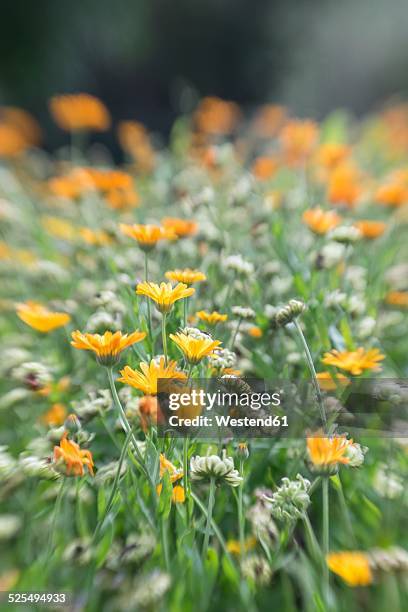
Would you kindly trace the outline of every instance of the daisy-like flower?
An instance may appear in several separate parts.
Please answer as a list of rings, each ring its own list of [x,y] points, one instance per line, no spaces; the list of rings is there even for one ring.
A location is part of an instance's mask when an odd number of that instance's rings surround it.
[[[227,456],[224,450],[222,458],[217,455],[203,456],[195,456],[191,458],[190,465],[190,471],[192,480],[208,480],[213,479],[218,483],[225,483],[233,487],[239,486],[242,481],[242,478],[237,469],[234,468],[234,462],[232,458]]]
[[[361,220],[356,222],[355,222],[354,226],[358,229],[363,237],[369,239],[375,239],[383,235],[387,227],[386,223],[379,221]]]
[[[183,471],[178,469],[162,454],[160,456],[160,479],[167,473],[169,475],[170,481],[173,485],[175,483],[183,477]],[[184,487],[177,483],[173,488],[172,495],[172,501],[175,503],[184,503],[185,499],[185,492]],[[158,496],[160,496],[162,489],[162,483],[159,483],[156,488]]]
[[[321,430],[312,435],[307,438],[307,446],[308,456],[313,469],[324,474],[337,472],[339,464],[344,464],[346,465],[350,463],[350,457],[348,454],[349,447],[353,444],[353,440],[349,440],[344,436],[336,436],[328,437]]]
[[[34,301],[28,301],[24,303],[17,304],[16,312],[18,317],[29,326],[43,333],[47,333],[65,325],[72,319],[68,314],[59,312],[53,312],[41,304]]]
[[[164,357],[161,357],[159,361],[151,360],[150,365],[144,362],[140,363],[140,372],[135,370],[128,366],[120,371],[121,377],[118,381],[129,385],[141,391],[146,395],[156,396],[158,392],[158,380],[163,379],[187,379],[186,374],[178,370],[176,361],[170,361],[166,366]]]
[[[304,212],[302,218],[303,222],[314,232],[318,234],[325,234],[339,225],[342,219],[335,211],[325,211],[320,208],[312,208],[314,209],[309,209]]]
[[[66,475],[83,476],[84,474],[84,465],[92,476],[94,475],[93,468],[94,464],[92,455],[89,450],[82,450],[77,443],[67,438],[67,433],[64,433],[59,446],[54,446],[54,461],[59,467],[63,467]]]
[[[197,364],[205,357],[212,355],[217,347],[221,345],[221,341],[214,340],[210,337],[203,337],[199,338],[180,332],[176,334],[170,334],[170,338],[176,343],[184,355],[187,361],[191,364]]]
[[[335,349],[326,353],[322,359],[322,363],[334,366],[349,372],[356,376],[362,374],[366,370],[371,370],[376,371],[380,370],[379,362],[385,358],[377,348],[367,350],[361,347],[354,351],[343,351],[341,352]]]
[[[111,121],[109,113],[104,104],[97,98],[91,95],[84,93],[69,95],[61,95],[53,97],[50,101],[50,110],[53,117],[58,126],[63,130],[71,132],[87,130],[100,131],[104,131],[109,128]]]
[[[165,272],[165,276],[168,280],[183,283],[187,285],[190,285],[194,283],[201,282],[205,281],[207,279],[206,275],[198,270],[188,268],[184,269],[177,269]]]
[[[138,224],[129,225],[125,224],[120,224],[120,229],[123,234],[137,241],[140,248],[146,252],[151,251],[157,244],[160,240],[174,240],[178,237],[173,231],[162,226],[147,224],[146,225]]]
[[[82,333],[77,330],[72,333],[72,340],[71,345],[75,348],[85,350],[90,350],[94,352],[98,363],[107,367],[111,367],[118,362],[122,351],[134,344],[143,340],[146,336],[145,332],[136,331],[128,335],[118,331],[114,333],[110,331],[106,331],[103,335],[86,333]]]
[[[183,283],[179,283],[173,288],[171,284],[162,282],[160,285],[150,282],[143,282],[137,285],[136,292],[137,294],[146,296],[154,301],[158,310],[163,314],[170,312],[175,302],[179,300],[190,296],[194,294],[195,290],[196,289],[187,287],[187,285]]]
[[[197,233],[198,229],[198,225],[195,221],[189,220],[185,220],[177,218],[172,218],[168,217],[161,220],[164,227],[168,231],[173,232],[178,238],[184,237],[191,236]]]
[[[65,421],[67,414],[67,409],[63,404],[59,403],[55,403],[46,413],[42,415],[40,420],[43,424],[51,426],[56,427],[63,425]]]
[[[228,318],[228,314],[222,314],[216,311],[210,313],[206,311],[202,310],[195,313],[198,319],[210,325],[215,325],[220,322],[225,322]]]
[[[370,585],[373,581],[373,577],[369,562],[369,558],[365,553],[358,551],[342,551],[329,553],[325,559],[330,570],[339,576],[345,581],[347,585],[353,587]]]

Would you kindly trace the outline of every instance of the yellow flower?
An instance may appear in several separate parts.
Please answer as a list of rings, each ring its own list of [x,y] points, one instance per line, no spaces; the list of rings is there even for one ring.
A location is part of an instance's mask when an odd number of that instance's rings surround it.
[[[134,370],[128,366],[120,371],[121,377],[117,381],[130,385],[148,395],[157,395],[158,391],[157,386],[158,380],[163,379],[187,379],[186,374],[177,370],[177,361],[169,361],[166,367],[164,357],[161,357],[159,362],[151,360],[150,365],[144,362],[140,363],[140,368],[141,372]]]
[[[72,319],[69,315],[65,313],[51,311],[47,308],[39,303],[32,301],[26,301],[28,302],[18,304],[16,310],[18,317],[28,325],[40,332],[45,333],[52,331],[67,324]]]
[[[169,240],[173,240],[177,238],[176,234],[172,231],[161,226],[147,224],[147,225],[136,224],[132,225],[120,224],[120,229],[123,234],[137,241],[140,248],[145,251],[153,249],[158,242],[165,239]]]
[[[196,312],[196,316],[202,321],[210,325],[215,325],[220,322],[224,322],[228,320],[228,315],[224,314],[214,311],[210,313],[203,310]]]
[[[347,371],[354,375],[358,375],[362,374],[364,370],[372,370],[377,371],[381,369],[378,362],[383,360],[385,357],[380,352],[378,348],[366,350],[360,346],[356,351],[343,351],[341,352],[335,349],[330,352],[326,352],[321,362],[327,365],[331,365]]]
[[[41,423],[51,426],[61,426],[65,421],[67,414],[67,409],[63,404],[59,403],[55,403],[41,418]]]
[[[194,221],[190,220],[185,220],[177,218],[171,218],[167,217],[162,220],[162,223],[166,230],[172,232],[178,237],[185,237],[193,235],[197,232],[198,228],[198,224]]]
[[[79,229],[79,234],[85,243],[94,246],[105,246],[113,243],[112,237],[108,233],[103,230],[93,230],[87,227],[83,227]]]
[[[262,337],[263,335],[262,329],[260,327],[256,326],[251,326],[248,330],[248,334],[252,337],[256,339],[258,339]]]
[[[227,549],[231,554],[240,555],[251,550],[255,547],[257,542],[255,537],[251,536],[246,539],[244,543],[244,549],[245,550],[241,551],[241,546],[239,541],[234,539],[228,540],[227,545]]]
[[[325,391],[330,391],[335,390],[339,387],[343,387],[349,385],[350,381],[347,377],[342,374],[338,373],[334,376],[329,372],[321,372],[316,374],[319,384],[320,388]]]
[[[335,211],[325,211],[320,208],[313,208],[305,211],[302,217],[303,222],[314,232],[318,234],[325,234],[340,224],[341,218]]]
[[[84,465],[88,470],[92,476],[94,475],[93,468],[94,464],[91,452],[87,450],[82,450],[76,442],[67,439],[67,432],[65,432],[60,442],[60,445],[54,447],[54,461],[58,464],[65,464],[65,471],[66,475],[84,476]]]
[[[194,288],[188,288],[184,283],[178,283],[173,289],[171,283],[165,283],[163,282],[159,285],[155,283],[148,282],[144,282],[137,285],[136,292],[139,295],[144,295],[153,300],[156,304],[157,309],[164,314],[170,312],[174,303],[179,300],[190,296],[194,294],[195,290]]]
[[[207,278],[205,274],[197,270],[187,268],[185,269],[177,269],[165,272],[165,277],[169,280],[184,283],[190,285],[194,283],[201,282],[205,281]]]
[[[76,230],[75,226],[68,221],[57,217],[51,216],[44,216],[41,220],[42,225],[47,232],[51,235],[59,239],[70,241],[74,240],[76,236]]]
[[[53,97],[50,101],[50,111],[57,125],[62,129],[70,132],[86,130],[103,131],[107,130],[111,123],[109,112],[103,103],[97,98],[91,95],[84,93],[69,95],[61,95]]]
[[[307,437],[307,449],[309,458],[314,468],[320,469],[323,471],[336,471],[339,464],[347,464],[351,461],[347,455],[348,448],[353,444],[353,440],[347,440],[345,436],[339,436],[327,437],[322,431],[318,431],[315,435]]]
[[[205,357],[213,354],[214,350],[222,343],[209,337],[202,338],[198,338],[187,335],[179,331],[177,334],[170,334],[170,338],[174,341],[183,353],[185,357],[190,364],[197,364]]]
[[[359,586],[367,586],[373,583],[373,577],[370,566],[368,556],[362,552],[358,551],[344,551],[340,552],[329,553],[326,558],[327,564],[331,571],[338,575],[346,582],[348,586],[354,587]]]
[[[98,334],[82,333],[77,330],[72,333],[72,340],[71,345],[75,348],[85,350],[92,350],[96,355],[97,361],[102,365],[109,367],[113,365],[119,361],[121,352],[130,346],[143,340],[146,336],[145,332],[136,331],[128,335],[118,331],[114,333],[110,331],[106,331],[103,336]]]
[[[408,291],[392,291],[387,294],[386,299],[386,303],[395,306],[404,307],[408,307]]]
[[[178,470],[163,454],[160,454],[160,478],[163,478],[164,474],[168,472],[170,479],[171,483],[174,483],[181,479],[184,475],[182,470]],[[184,487],[179,484],[173,487],[172,496],[172,501],[175,503],[184,503],[185,499],[185,492]],[[160,496],[162,489],[162,483],[159,483],[156,488],[157,494]]]

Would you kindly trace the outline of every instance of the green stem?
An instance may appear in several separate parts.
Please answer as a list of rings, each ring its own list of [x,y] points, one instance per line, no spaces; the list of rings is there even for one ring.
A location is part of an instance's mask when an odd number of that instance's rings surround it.
[[[304,514],[303,521],[308,539],[312,556],[320,563],[322,559],[322,552],[309,519],[308,514]],[[322,563],[326,564],[326,560],[324,558]]]
[[[167,366],[168,362],[167,344],[166,329],[166,316],[167,316],[164,312],[162,315],[162,338],[163,350],[165,361],[165,366]]]
[[[152,325],[151,310],[150,298],[147,297],[147,302],[148,322],[148,326],[149,334],[152,345],[153,345]],[[144,269],[145,277],[145,281],[148,282],[149,275],[148,274],[148,254],[145,250]]]
[[[62,504],[63,495],[67,478],[63,476],[62,479],[61,485],[58,492],[55,504],[52,522],[50,534],[48,547],[47,558],[49,558],[52,552],[53,547],[54,543],[54,539],[58,517],[60,513],[61,504]]]
[[[232,351],[234,346],[236,338],[238,334],[240,326],[242,321],[242,317],[241,316],[238,320],[238,322],[233,336],[231,341],[230,348]]]
[[[324,583],[326,594],[327,596],[329,584],[329,571],[327,563],[326,558],[329,552],[329,478],[325,476],[322,480],[322,545],[324,560]]]
[[[213,511],[215,498],[215,478],[211,476],[210,482],[210,486],[208,500],[207,514],[207,518],[204,538],[202,554],[204,560],[206,559],[210,535],[210,531]]]
[[[188,307],[188,303],[187,299],[184,299],[183,302],[183,315],[184,327],[188,326],[187,325]]]
[[[137,445],[137,441],[133,433],[117,393],[114,381],[112,368],[107,368],[108,373],[108,377],[113,398],[119,413],[119,417],[123,428],[126,434],[129,434],[133,445],[133,451],[139,463],[141,468],[148,480],[153,493],[153,499],[157,502],[157,496],[156,489],[149,472],[146,467],[144,460]]]
[[[243,496],[244,478],[239,486],[238,493],[238,515],[239,531],[240,553],[241,558],[245,552],[245,518],[243,510]],[[241,458],[240,465],[240,473],[243,478],[244,476],[244,462]]]
[[[300,338],[303,346],[306,358],[311,375],[317,398],[319,406],[320,414],[323,426],[326,430],[327,426],[327,420],[323,400],[314,365],[312,357],[306,340],[300,325],[296,317],[293,322]]]
[[[95,542],[104,523],[113,505],[116,494],[118,488],[121,471],[122,467],[127,451],[132,435],[131,430],[127,434],[124,445],[122,447],[117,469],[111,491],[105,511],[100,521],[98,521],[93,537],[93,542]]]
[[[169,571],[170,567],[169,555],[168,544],[167,521],[162,516],[161,523],[161,532],[162,548],[165,565],[166,570]]]

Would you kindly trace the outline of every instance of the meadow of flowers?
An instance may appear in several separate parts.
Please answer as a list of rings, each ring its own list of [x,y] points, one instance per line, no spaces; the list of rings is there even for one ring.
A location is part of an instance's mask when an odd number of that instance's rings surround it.
[[[358,122],[340,110],[321,122],[293,118],[285,108],[267,104],[248,117],[232,102],[205,97],[192,115],[176,120],[166,148],[136,120],[114,122],[103,102],[86,94],[54,96],[48,108],[57,126],[66,132],[66,146],[50,154],[41,148],[41,127],[25,110],[0,108],[0,162],[2,393],[0,404],[0,591],[69,593],[69,609],[96,611],[142,610],[195,611],[217,610],[400,611],[408,609],[407,456],[406,410],[408,274],[408,105],[392,105]],[[194,380],[214,377],[231,389],[247,384],[246,379],[310,381],[322,421],[298,436],[227,436],[220,440],[200,439],[193,430],[183,438],[159,435],[158,381],[170,379],[187,388]],[[354,415],[341,393],[355,379],[379,384],[391,417],[387,433],[351,432]],[[98,132],[113,130],[123,153],[121,165],[115,164],[109,150],[98,142]],[[336,426],[339,414],[348,414],[350,429]],[[31,597],[23,609],[42,609]],[[293,406],[294,419],[307,409]]]

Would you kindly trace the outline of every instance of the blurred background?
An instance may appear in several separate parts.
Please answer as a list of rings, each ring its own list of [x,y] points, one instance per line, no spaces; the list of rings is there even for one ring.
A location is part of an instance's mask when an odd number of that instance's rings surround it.
[[[408,89],[408,0],[231,0],[108,0],[54,1],[2,0],[0,26],[0,104],[21,106],[34,113],[46,129],[48,147],[57,146],[65,137],[53,124],[48,114],[47,99],[55,93],[85,91],[100,97],[111,110],[114,120],[135,119],[144,122],[148,128],[166,136],[176,116],[193,108],[200,96],[213,95],[239,102],[248,112],[259,103],[274,102],[286,104],[298,115],[320,118],[334,108],[345,107],[357,114],[368,112],[392,96],[405,94]]]

